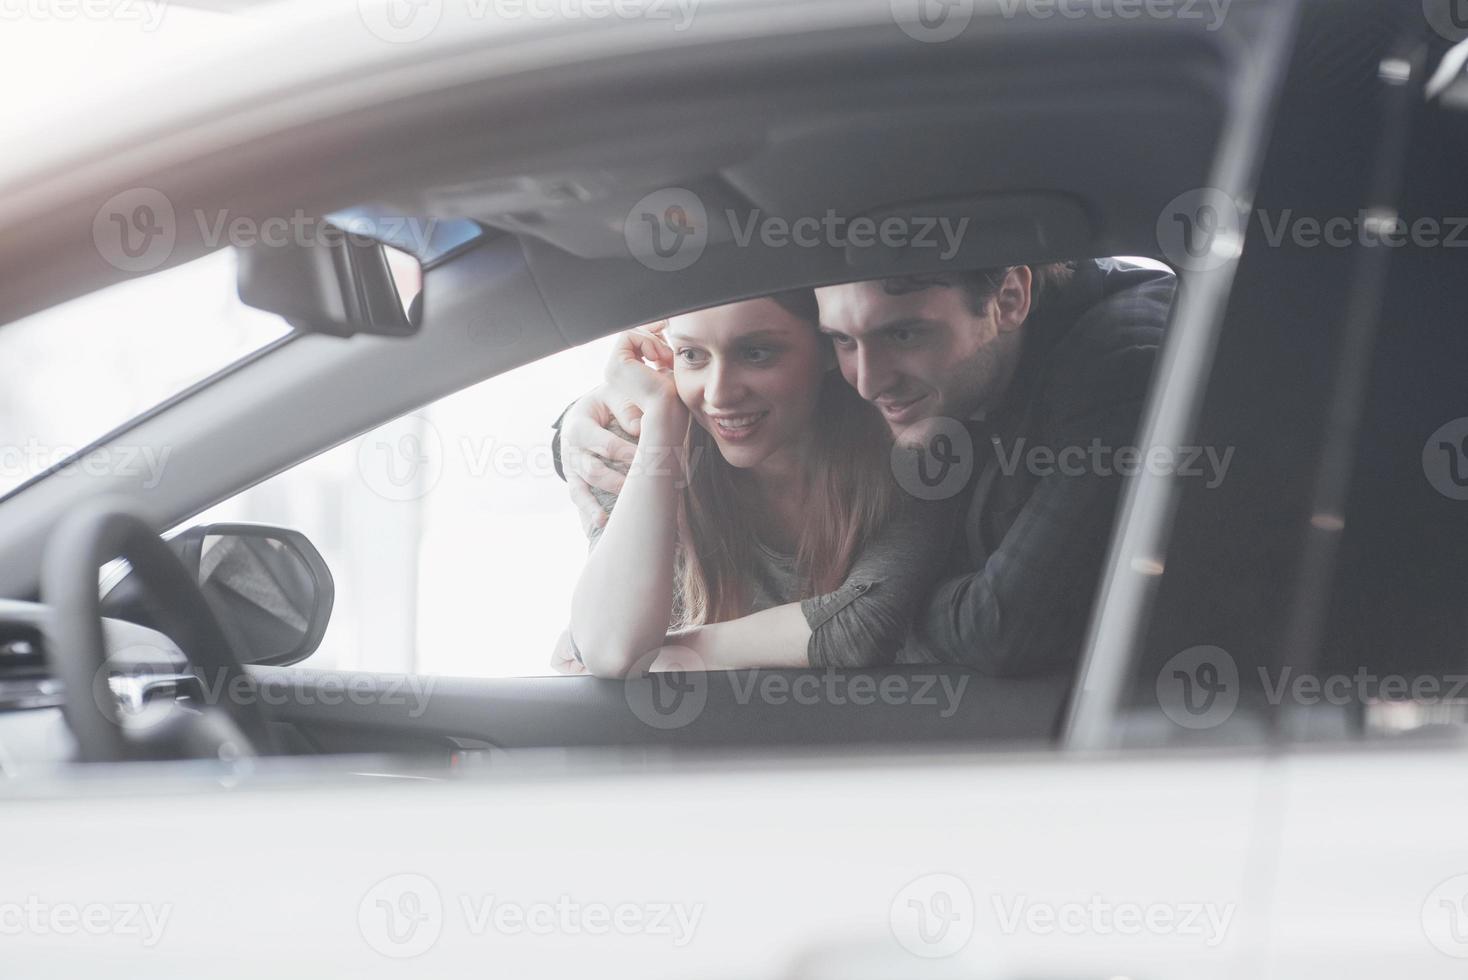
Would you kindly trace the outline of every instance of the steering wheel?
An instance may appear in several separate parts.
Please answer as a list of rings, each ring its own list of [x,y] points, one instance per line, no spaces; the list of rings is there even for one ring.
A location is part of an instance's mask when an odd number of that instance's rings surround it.
[[[103,498],[81,505],[58,524],[47,544],[42,571],[42,600],[48,609],[43,630],[45,654],[53,673],[64,685],[64,716],[78,743],[80,761],[99,762],[147,759],[228,758],[278,751],[266,711],[253,678],[244,669],[233,646],[186,566],[142,518],[127,509],[125,503]],[[219,704],[205,704],[196,712],[173,704],[164,719],[141,730],[127,724],[109,685],[111,671],[99,596],[99,566],[116,557],[124,558],[154,599],[159,627],[182,649],[191,672],[202,681],[206,697],[216,692]]]

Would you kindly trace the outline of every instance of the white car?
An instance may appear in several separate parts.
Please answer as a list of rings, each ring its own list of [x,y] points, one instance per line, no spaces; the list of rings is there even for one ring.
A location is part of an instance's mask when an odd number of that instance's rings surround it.
[[[1463,333],[1468,81],[1452,9],[1379,2],[673,0],[335,0],[110,7],[149,34],[137,78],[102,70],[39,113],[15,105],[0,174],[0,817],[4,837],[0,951],[6,976],[210,976],[1046,977],[1461,977],[1468,959],[1468,844],[1463,840],[1468,412]],[[550,460],[551,421],[593,382],[610,334],[672,314],[778,290],[910,272],[1121,255],[1171,266],[1181,283],[1084,645],[1066,670],[997,678],[957,665],[664,674],[609,681],[547,670],[585,542]],[[972,227],[952,248],[798,240],[800,216],[905,217],[925,212]],[[782,221],[787,234],[744,234],[735,214]],[[1196,459],[1227,461],[1212,480],[1188,471]]]

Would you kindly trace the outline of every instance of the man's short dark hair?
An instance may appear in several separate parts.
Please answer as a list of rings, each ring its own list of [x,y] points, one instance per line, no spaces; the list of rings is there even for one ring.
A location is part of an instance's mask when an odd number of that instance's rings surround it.
[[[972,313],[982,313],[987,303],[998,291],[1006,276],[1015,266],[1004,266],[953,273],[942,273],[893,277],[880,280],[884,291],[889,295],[902,295],[935,287],[952,287],[964,291],[966,304]],[[1063,287],[1074,274],[1074,264],[1067,262],[1030,266],[1033,275],[1032,294],[1032,306],[1038,306],[1048,294]]]

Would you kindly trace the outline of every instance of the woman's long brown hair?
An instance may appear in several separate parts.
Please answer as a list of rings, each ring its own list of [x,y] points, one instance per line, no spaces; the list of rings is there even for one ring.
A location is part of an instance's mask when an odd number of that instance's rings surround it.
[[[806,465],[806,514],[798,540],[795,559],[804,597],[834,591],[845,580],[857,555],[886,520],[895,501],[888,431],[878,412],[845,383],[838,370],[824,372],[815,413],[811,453]],[[713,438],[698,423],[690,422],[687,449],[691,475],[680,502],[680,549],[675,608],[679,627],[733,620],[751,612],[748,585],[757,574],[757,551],[750,514],[754,503],[736,478],[738,471],[723,458]],[[798,293],[771,297],[815,326],[814,298],[807,305]]]

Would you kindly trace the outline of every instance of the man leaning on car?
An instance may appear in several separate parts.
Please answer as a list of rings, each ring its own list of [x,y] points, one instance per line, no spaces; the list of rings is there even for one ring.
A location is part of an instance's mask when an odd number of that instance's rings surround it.
[[[940,584],[916,620],[899,662],[956,662],[1001,677],[1072,665],[1077,660],[1119,499],[1122,467],[1097,463],[1134,444],[1153,367],[1167,321],[1177,280],[1168,272],[1102,259],[1070,263],[879,279],[816,289],[823,332],[830,336],[845,380],[879,409],[900,442],[920,432],[927,454],[914,458],[922,469],[898,475],[905,488],[930,499],[946,496],[963,510],[965,521]],[[613,418],[635,431],[636,409],[605,385],[578,400],[558,422],[555,448],[574,500],[588,523],[606,520],[591,488],[618,491],[623,476],[607,463]]]

